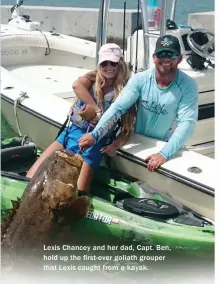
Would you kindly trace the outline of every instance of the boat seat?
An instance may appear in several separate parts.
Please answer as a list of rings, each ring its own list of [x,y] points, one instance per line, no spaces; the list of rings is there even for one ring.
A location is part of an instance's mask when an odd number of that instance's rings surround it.
[[[74,102],[75,95],[72,89],[72,85],[74,81],[85,74],[91,70],[86,69],[68,66],[48,65],[42,65],[25,65],[24,66],[20,65],[7,67],[7,69],[10,73],[12,75],[16,77],[33,86],[33,88],[47,92],[52,94],[60,98],[62,98],[72,103]]]
[[[139,215],[143,217],[149,218],[163,222],[167,221],[172,218],[176,223],[190,226],[203,227],[206,225],[212,225],[212,223],[206,220],[200,216],[196,213],[188,210],[184,210],[181,212],[174,206],[172,204],[158,200],[153,199],[141,198],[127,198],[123,200],[123,208],[119,208],[124,209],[132,213]]]
[[[65,100],[70,102],[73,103],[75,102],[76,95],[75,94],[73,91],[68,91],[70,92],[65,92],[55,93],[54,95]]]

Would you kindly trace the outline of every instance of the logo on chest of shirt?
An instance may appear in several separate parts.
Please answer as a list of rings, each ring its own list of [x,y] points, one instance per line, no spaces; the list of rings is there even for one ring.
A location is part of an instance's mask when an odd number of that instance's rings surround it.
[[[161,105],[162,104],[158,104],[154,101],[151,102],[153,103],[149,103],[148,101],[143,100],[142,103],[142,104],[144,108],[144,109],[148,110],[153,113],[165,115],[168,114],[167,110],[165,108],[165,104]]]

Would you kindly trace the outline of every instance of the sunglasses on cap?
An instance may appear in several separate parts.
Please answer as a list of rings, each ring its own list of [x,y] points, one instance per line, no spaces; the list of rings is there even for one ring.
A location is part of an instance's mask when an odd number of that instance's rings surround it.
[[[116,67],[118,64],[118,62],[106,61],[105,61],[100,64],[102,67],[106,67],[107,65],[111,65],[112,67]]]
[[[170,51],[164,51],[160,52],[157,52],[159,53],[155,54],[157,58],[161,59],[165,58],[174,59],[172,60],[178,59],[176,58],[180,55],[174,53]]]

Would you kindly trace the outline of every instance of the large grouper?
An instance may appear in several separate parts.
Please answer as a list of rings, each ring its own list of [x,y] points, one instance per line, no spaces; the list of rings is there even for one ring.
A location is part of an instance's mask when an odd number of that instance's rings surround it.
[[[21,199],[13,203],[14,208],[10,210],[9,215],[5,218],[2,230],[2,248],[14,251],[41,250],[45,244],[51,244],[56,237],[56,234],[61,228],[60,224],[67,223],[70,225],[73,219],[77,220],[86,215],[89,209],[89,199],[86,195],[78,196],[77,181],[82,167],[83,161],[80,155],[74,155],[66,151],[56,151],[53,155],[44,161],[28,184]]]

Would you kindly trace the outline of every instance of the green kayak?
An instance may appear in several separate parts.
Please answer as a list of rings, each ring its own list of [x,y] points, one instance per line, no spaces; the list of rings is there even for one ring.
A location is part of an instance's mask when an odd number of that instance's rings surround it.
[[[196,253],[202,253],[213,254],[214,248],[214,226],[209,221],[205,220],[191,212],[179,207],[178,208],[172,204],[163,201],[166,196],[156,193],[152,194],[151,198],[141,198],[136,190],[136,183],[132,180],[125,179],[117,173],[111,172],[103,167],[96,172],[96,177],[93,183],[90,198],[92,204],[87,216],[77,223],[72,225],[72,229],[76,235],[84,235],[93,234],[102,238],[117,238],[128,242],[135,241],[145,245],[164,246],[174,249],[178,249]],[[21,180],[17,177],[7,177],[2,173],[1,185],[2,215],[4,217],[4,209],[12,208],[11,201],[21,197],[23,193],[28,181]]]
[[[91,205],[89,211],[85,217],[76,223],[72,224],[71,229],[79,238],[83,236],[92,236],[95,240],[114,239],[119,241],[137,243],[145,246],[150,245],[155,246],[161,249],[182,250],[197,255],[206,255],[213,256],[214,252],[214,236],[215,228],[213,223],[189,209],[184,207],[169,197],[145,184],[135,180],[122,174],[111,170],[105,167],[101,167],[96,171],[90,196]],[[5,157],[5,161],[2,165],[1,192],[1,208],[2,218],[6,213],[5,209],[12,208],[12,201],[21,197],[29,180],[11,168],[10,170],[10,165],[15,165],[15,163],[7,163]],[[20,165],[24,165],[21,159]]]

